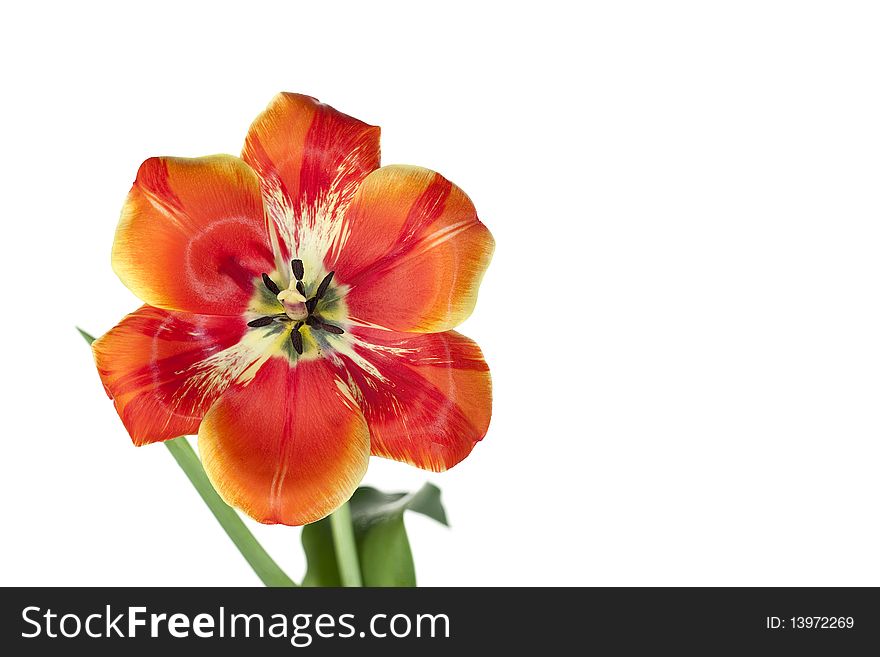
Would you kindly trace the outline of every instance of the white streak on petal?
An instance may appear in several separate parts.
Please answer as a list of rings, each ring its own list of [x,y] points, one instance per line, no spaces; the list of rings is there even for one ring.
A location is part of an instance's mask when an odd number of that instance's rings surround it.
[[[199,396],[201,401],[211,395],[220,394],[233,383],[247,384],[252,381],[261,366],[280,349],[287,336],[287,332],[271,333],[264,331],[248,331],[239,343],[218,352],[182,370],[179,374],[187,379],[186,383],[180,388],[176,395],[178,405],[183,397],[191,391],[195,391]]]

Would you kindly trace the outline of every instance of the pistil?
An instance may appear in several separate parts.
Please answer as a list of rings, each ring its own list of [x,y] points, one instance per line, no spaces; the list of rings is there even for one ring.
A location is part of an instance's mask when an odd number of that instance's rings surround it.
[[[311,311],[307,309],[306,298],[296,288],[289,288],[277,294],[277,298],[284,308],[285,312],[292,320],[297,321],[303,320],[308,317]]]
[[[302,354],[304,349],[303,337],[300,331],[304,325],[313,330],[319,330],[339,336],[345,332],[342,328],[326,322],[320,316],[317,310],[319,302],[324,298],[336,272],[330,271],[320,282],[314,295],[307,299],[303,279],[305,272],[302,260],[294,258],[291,262],[291,270],[293,277],[288,288],[283,291],[268,274],[262,273],[262,280],[266,288],[274,294],[285,312],[274,315],[262,316],[247,323],[249,327],[256,328],[268,326],[275,321],[294,322],[290,335],[292,345],[297,354]]]

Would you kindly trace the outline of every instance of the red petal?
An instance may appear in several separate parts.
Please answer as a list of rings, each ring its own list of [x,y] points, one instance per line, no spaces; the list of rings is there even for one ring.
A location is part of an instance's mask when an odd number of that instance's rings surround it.
[[[218,315],[240,314],[246,309],[254,291],[254,284],[262,272],[273,272],[274,266],[265,225],[257,175],[243,162],[231,156],[212,156],[198,159],[152,158],[143,163],[123,209],[113,248],[113,266],[122,281],[147,304],[168,309]]]
[[[448,330],[466,319],[475,305],[479,283],[492,255],[494,244],[491,234],[478,219],[472,202],[460,189],[438,174],[422,168],[395,165],[381,168],[367,177],[345,215],[343,234],[348,236],[342,247],[328,255],[326,268],[337,272],[336,280],[352,287],[346,299],[351,318],[356,322],[407,332],[431,332]]]
[[[354,347],[343,359],[370,430],[371,454],[409,463],[426,470],[439,471],[449,469],[467,456],[477,442],[485,436],[491,416],[491,382],[488,368],[476,343],[455,331],[417,335],[359,328],[353,330]]]
[[[281,92],[274,98],[267,108],[253,123],[248,133],[241,157],[259,173],[268,215],[273,218],[287,247],[284,258],[294,251],[310,265],[320,264],[309,261],[309,247],[326,249],[341,219],[341,209],[347,206],[363,178],[379,166],[379,129],[344,114],[308,96]]]
[[[166,311],[148,306],[144,306],[122,320],[116,327],[94,342],[93,351],[101,379],[134,443],[139,445],[195,433],[205,412],[227,384],[223,361],[216,362],[216,354],[238,343],[245,329],[242,320],[227,317],[198,315]]]
[[[271,358],[257,373],[252,381],[231,386],[212,407],[205,417],[199,430],[199,449],[205,469],[218,492],[229,504],[238,507],[260,522],[302,525],[325,517],[350,497],[366,471],[369,455],[369,434],[363,416],[347,390],[323,359],[299,362],[292,368],[287,358]]]

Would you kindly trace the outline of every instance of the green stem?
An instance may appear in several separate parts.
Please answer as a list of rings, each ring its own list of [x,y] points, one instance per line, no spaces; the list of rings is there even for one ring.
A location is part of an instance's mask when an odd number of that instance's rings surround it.
[[[164,443],[174,458],[227,534],[264,584],[270,587],[290,587],[297,586],[281,569],[260,544],[245,525],[236,511],[226,504],[218,494],[209,480],[198,457],[185,437],[178,437]],[[78,331],[90,345],[95,338],[77,327]]]
[[[330,522],[341,582],[344,587],[362,587],[362,581],[357,549],[349,504],[347,502],[330,515]]]

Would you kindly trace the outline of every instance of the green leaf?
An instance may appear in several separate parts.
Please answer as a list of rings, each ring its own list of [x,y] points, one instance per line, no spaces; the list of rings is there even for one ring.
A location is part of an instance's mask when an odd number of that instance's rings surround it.
[[[402,513],[375,524],[359,538],[358,549],[364,586],[401,587],[416,587],[415,568]]]
[[[234,508],[226,504],[216,491],[208,478],[198,457],[190,444],[184,436],[163,442],[228,536],[266,587],[292,587],[297,586],[264,549],[244,523]]]
[[[329,517],[303,527],[301,539],[304,551],[307,557],[307,570],[301,585],[305,587],[338,587],[342,586]]]
[[[374,523],[402,515],[403,511],[408,509],[425,515],[448,527],[448,522],[442,505],[440,488],[427,482],[422,488],[413,493],[384,493],[372,487],[360,487],[351,499],[352,517],[356,529],[360,526],[365,530]]]
[[[90,345],[94,342],[96,338],[90,334],[79,327],[76,327],[76,329],[85,340]]]
[[[260,579],[268,587],[292,587],[296,585],[284,572],[263,548],[243,522],[237,512],[225,503],[213,487],[206,474],[198,457],[185,437],[164,441],[164,444],[221,526]],[[76,327],[81,336],[90,344],[96,339],[81,328]]]
[[[448,526],[439,488],[431,484],[426,484],[416,493],[385,493],[371,487],[359,487],[350,501],[351,513],[363,582],[364,586],[412,587],[416,585],[414,564],[403,517],[406,510],[420,513]],[[340,586],[341,582],[329,517],[303,527],[302,540],[309,566],[302,586]]]

